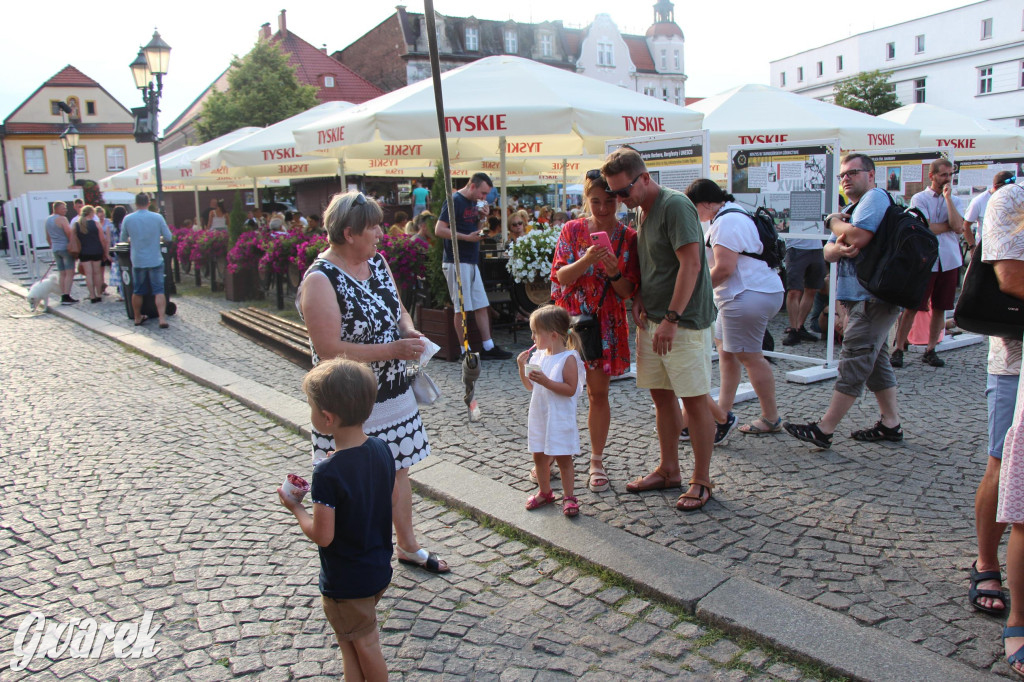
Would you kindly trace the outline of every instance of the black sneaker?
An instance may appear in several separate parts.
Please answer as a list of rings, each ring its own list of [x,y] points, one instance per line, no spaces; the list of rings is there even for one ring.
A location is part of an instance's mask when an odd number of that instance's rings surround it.
[[[737,417],[731,412],[729,412],[725,423],[716,423],[716,431],[714,439],[714,444],[717,445],[723,443],[728,437],[731,432],[738,422]]]
[[[78,299],[74,299],[69,295],[62,295],[61,300],[61,305],[72,305],[78,303]]]
[[[937,355],[936,350],[932,349],[924,352],[922,359],[924,363],[934,367],[945,367],[945,362]]]
[[[819,337],[814,334],[810,333],[802,324],[796,331],[799,339],[807,341],[818,341]]]
[[[902,368],[904,365],[904,354],[902,350],[895,350],[891,352],[890,362],[891,366],[895,368]]]
[[[799,344],[802,339],[798,330],[793,328],[787,328],[785,331],[785,335],[782,344],[785,346],[791,346]]]
[[[495,360],[503,360],[511,358],[513,354],[511,352],[501,349],[499,346],[495,345],[492,349],[488,350],[485,349],[481,350],[479,354],[482,359]]]

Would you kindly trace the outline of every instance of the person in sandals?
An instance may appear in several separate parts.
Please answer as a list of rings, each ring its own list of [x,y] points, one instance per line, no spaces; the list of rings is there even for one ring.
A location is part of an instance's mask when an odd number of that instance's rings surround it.
[[[890,362],[888,335],[900,312],[899,306],[875,298],[858,283],[854,260],[874,236],[891,201],[884,190],[876,187],[874,161],[866,155],[853,153],[842,158],[839,176],[840,184],[851,203],[844,212],[830,214],[824,223],[834,234],[824,248],[825,261],[838,263],[837,300],[847,309],[848,317],[838,367],[838,376],[828,409],[820,421],[803,424],[784,423],[785,430],[792,436],[822,448],[829,448],[839,423],[860,396],[865,385],[875,394],[881,414],[874,427],[851,432],[851,438],[860,441],[899,441],[903,439],[897,403],[897,381]]]
[[[534,460],[539,492],[527,498],[526,509],[531,511],[554,502],[555,496],[550,484],[550,462],[554,459],[561,473],[563,492],[563,515],[574,518],[579,512],[578,500],[574,495],[574,472],[573,457],[580,453],[579,432],[577,424],[577,402],[585,381],[585,370],[578,350],[581,345],[580,337],[570,329],[570,316],[564,309],[553,305],[546,305],[534,311],[530,318],[530,326],[535,345],[517,356],[520,378],[525,388],[532,393],[528,419],[528,444]]]

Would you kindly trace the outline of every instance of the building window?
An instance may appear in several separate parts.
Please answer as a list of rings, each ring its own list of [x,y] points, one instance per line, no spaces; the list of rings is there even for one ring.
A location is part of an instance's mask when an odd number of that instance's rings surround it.
[[[891,60],[895,59],[895,42],[890,42],[886,44],[886,60]]]
[[[844,56],[840,55],[836,57],[836,71],[840,73],[843,69],[843,57]]]
[[[923,103],[926,101],[925,96],[925,79],[915,79],[914,86],[915,103]]]
[[[86,114],[92,116],[96,115],[96,105],[95,101],[86,101]]]
[[[985,67],[979,69],[979,94],[987,94],[992,92],[993,82],[993,67]]]
[[[644,87],[644,94],[648,96],[655,97],[656,95],[656,88],[652,85],[654,84],[650,84]]]
[[[333,76],[324,76],[324,82],[323,84],[325,88],[330,88],[335,86],[335,80]]]
[[[51,100],[50,103],[51,115],[60,116],[62,112],[61,113],[60,104],[62,103],[56,100]]]
[[[786,73],[781,71],[780,76],[779,87],[786,87]]]
[[[1024,118],[1018,118],[1017,121],[1017,127],[1024,127]]]
[[[545,33],[540,35],[541,55],[545,57],[551,57],[553,53],[553,44],[552,35]]]
[[[1020,87],[1024,89],[1024,62],[1023,60],[1020,64]]]
[[[804,71],[803,67],[797,67],[797,82],[803,82],[804,80]]]
[[[599,42],[597,46],[598,52],[598,65],[605,66],[614,66],[614,62],[613,58],[614,52],[612,43],[607,43]]]
[[[123,146],[111,146],[105,148],[106,158],[106,171],[120,171],[126,169],[126,148]]]
[[[47,174],[47,168],[44,148],[30,147],[23,147],[23,157],[25,172],[27,174]]]
[[[667,68],[667,51],[663,49],[660,51],[661,65],[661,69],[663,70]]]
[[[925,37],[923,34],[915,36],[915,54],[922,54],[925,50]]]
[[[992,18],[982,19],[981,26],[981,40],[992,39]]]
[[[513,29],[507,29],[504,33],[504,42],[505,52],[508,54],[516,54],[518,50],[518,43],[517,32]]]
[[[479,44],[478,35],[479,37],[478,28],[465,28],[465,49],[468,51],[477,51],[479,48]]]
[[[677,71],[681,68],[680,55],[680,51],[675,49],[674,54],[674,67]]]
[[[683,105],[681,91],[681,87],[676,85],[675,90],[675,104],[679,105]]]
[[[820,61],[816,63],[816,74],[819,78],[823,76],[823,62]]]
[[[86,152],[84,147],[79,146],[75,148],[74,161],[75,167],[74,169],[75,173],[82,173],[88,171]],[[68,167],[68,172],[70,172],[70,167]]]

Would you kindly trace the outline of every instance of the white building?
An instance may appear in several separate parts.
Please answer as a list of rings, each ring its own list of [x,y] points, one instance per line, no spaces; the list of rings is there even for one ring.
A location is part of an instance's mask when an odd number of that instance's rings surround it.
[[[835,84],[860,73],[877,70],[891,74],[890,79],[902,104],[925,102],[1010,126],[1024,126],[1024,5],[1018,0],[984,0],[973,4],[863,33],[770,62],[770,85],[831,102]]]

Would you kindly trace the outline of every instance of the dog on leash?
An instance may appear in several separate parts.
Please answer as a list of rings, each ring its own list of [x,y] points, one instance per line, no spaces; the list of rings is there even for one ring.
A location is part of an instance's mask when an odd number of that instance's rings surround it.
[[[50,296],[60,297],[61,291],[58,275],[55,272],[48,277],[39,281],[32,285],[29,291],[27,299],[31,312],[36,312],[41,302],[42,304],[42,312],[46,310]]]

